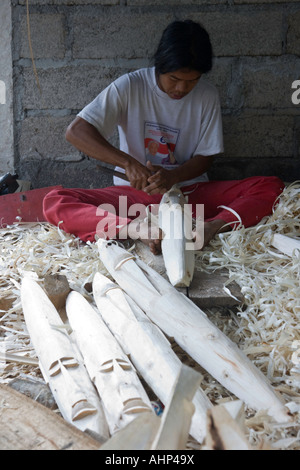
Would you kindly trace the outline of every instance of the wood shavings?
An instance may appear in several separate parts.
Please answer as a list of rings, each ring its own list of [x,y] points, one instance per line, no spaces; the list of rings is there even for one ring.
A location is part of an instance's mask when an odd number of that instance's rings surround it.
[[[78,239],[47,223],[18,223],[0,230],[0,243],[1,247],[0,260],[0,305],[9,307],[6,311],[2,308],[0,312],[0,382],[5,383],[18,376],[20,372],[35,376],[40,376],[39,368],[25,363],[20,366],[20,353],[16,354],[15,349],[27,351],[28,362],[35,364],[36,358],[27,333],[20,301],[20,283],[23,276],[29,276],[42,281],[49,274],[65,274],[69,281],[71,288],[86,294],[85,285],[92,280],[97,271],[106,273],[98,257],[98,250],[94,249],[93,244],[84,244]]]
[[[300,335],[299,321],[300,313],[300,273],[299,252],[284,254],[272,246],[274,233],[284,234],[299,240],[300,230],[300,183],[296,182],[284,190],[275,207],[272,214],[255,227],[246,229],[241,225],[235,231],[220,234],[214,241],[197,256],[197,268],[209,272],[226,267],[229,272],[229,279],[238,283],[246,301],[238,310],[239,328],[234,330],[232,338],[264,373],[275,387],[287,384],[284,395],[291,394],[299,398],[300,373],[297,369],[298,354],[295,350],[295,341],[299,341]],[[279,428],[266,425],[265,417],[257,416],[255,426],[251,429],[254,422],[249,422],[251,439],[257,440],[261,434],[256,423],[263,427],[263,435],[272,443],[274,448],[300,449],[299,438],[299,418],[297,413],[295,426]],[[290,437],[291,432],[297,437]]]
[[[237,281],[245,298],[244,304],[234,310],[229,309],[221,310],[216,308],[206,311],[210,319],[233,341],[241,348],[269,379],[275,388],[286,400],[295,416],[295,423],[291,425],[277,425],[264,413],[255,413],[248,408],[246,419],[249,443],[256,448],[268,447],[279,449],[300,450],[300,428],[299,424],[300,396],[300,367],[299,363],[300,335],[299,321],[300,311],[300,270],[299,255],[287,256],[272,246],[273,235],[277,233],[300,239],[300,181],[286,188],[278,200],[271,216],[267,217],[255,227],[245,229],[241,224],[234,231],[220,234],[206,247],[196,255],[196,268],[210,273],[227,267],[230,277],[225,287],[230,290],[230,282]],[[41,378],[39,368],[34,365],[3,361],[3,354],[29,358],[27,362],[37,360],[25,326],[21,305],[19,288],[21,279],[24,275],[36,275],[41,282],[47,274],[62,274],[66,276],[72,289],[81,293],[86,297],[92,296],[84,287],[92,282],[95,273],[99,271],[108,275],[99,258],[97,247],[92,243],[84,244],[78,239],[47,223],[26,224],[21,222],[0,230],[0,353],[0,383],[6,383],[21,375]],[[201,386],[214,404],[233,399],[229,393],[196,364],[175,344],[174,349],[182,361],[200,371],[203,377]],[[202,448],[191,439],[188,444],[188,448]]]

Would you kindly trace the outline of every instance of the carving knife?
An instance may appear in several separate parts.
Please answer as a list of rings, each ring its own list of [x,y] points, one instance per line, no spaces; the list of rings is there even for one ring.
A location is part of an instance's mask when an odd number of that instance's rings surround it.
[[[97,167],[107,173],[120,178],[126,181],[129,181],[125,173],[123,173],[112,168],[105,166],[102,164],[97,164]]]

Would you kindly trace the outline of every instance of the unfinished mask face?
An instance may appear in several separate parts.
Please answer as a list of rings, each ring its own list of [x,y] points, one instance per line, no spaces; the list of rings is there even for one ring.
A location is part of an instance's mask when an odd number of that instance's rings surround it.
[[[49,369],[49,374],[52,378],[53,377],[60,373],[62,369],[62,367],[69,368],[77,367],[80,365],[79,364],[76,358],[72,357],[61,357],[63,358],[54,361],[51,365]]]
[[[68,370],[60,360],[57,364],[59,367],[57,374],[61,374],[63,376],[65,389],[67,391],[70,403],[71,403],[71,415],[72,421],[77,421],[82,419],[86,417],[97,413],[97,408],[90,403],[89,402],[87,397],[83,390],[76,382],[71,375]]]
[[[131,370],[132,369],[131,364],[127,361],[126,360],[117,358],[118,359],[112,359],[107,361],[102,364],[99,370],[99,371],[104,373],[107,372],[113,372],[114,370],[118,370],[118,366],[119,367],[125,371],[127,370]]]
[[[86,369],[82,363],[77,349],[69,334],[56,309],[39,283],[32,279],[26,277],[22,280],[21,295],[22,306],[28,332],[36,353],[39,359],[39,365],[45,380],[49,385],[59,409],[64,419],[73,424],[82,431],[89,429],[102,436],[109,436],[108,429],[101,403]]]
[[[111,435],[126,425],[133,419],[135,414],[152,411],[151,403],[138,377],[136,372],[128,358],[121,348],[118,342],[104,322],[100,315],[82,295],[74,291],[68,296],[66,310],[74,336],[82,355],[87,370],[101,398]]]

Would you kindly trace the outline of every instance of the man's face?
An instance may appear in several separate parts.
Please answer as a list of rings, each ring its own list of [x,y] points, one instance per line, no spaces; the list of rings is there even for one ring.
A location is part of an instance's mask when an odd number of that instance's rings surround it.
[[[199,80],[202,74],[200,72],[188,69],[183,68],[176,71],[158,75],[158,85],[160,89],[164,92],[171,98],[177,100],[181,99],[185,96],[195,87]]]

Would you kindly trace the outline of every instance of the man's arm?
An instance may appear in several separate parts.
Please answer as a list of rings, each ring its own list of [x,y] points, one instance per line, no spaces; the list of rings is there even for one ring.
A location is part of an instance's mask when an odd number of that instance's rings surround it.
[[[143,189],[149,184],[147,180],[151,174],[150,170],[144,166],[130,155],[112,146],[98,131],[95,127],[80,117],[76,117],[74,121],[68,126],[66,133],[66,138],[69,143],[85,154],[91,157],[109,164],[120,167],[125,169],[125,173],[132,187],[139,189]]]
[[[143,190],[149,194],[164,193],[170,189],[175,184],[192,179],[203,174],[204,173],[209,170],[213,162],[214,156],[207,156],[197,155],[185,162],[185,163],[171,170],[167,170],[157,165],[153,165],[148,161],[147,166],[153,174],[148,179],[148,186]]]

